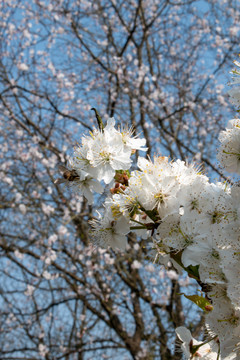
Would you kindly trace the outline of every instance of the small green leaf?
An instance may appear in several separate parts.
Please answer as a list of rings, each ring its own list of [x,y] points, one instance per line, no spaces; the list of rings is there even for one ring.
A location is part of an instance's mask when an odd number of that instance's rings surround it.
[[[196,279],[197,279],[201,278],[199,276],[199,265],[194,266],[192,265],[189,266],[185,268],[188,273],[190,277],[192,277]]]
[[[213,306],[212,305],[205,297],[197,295],[187,295],[183,293],[178,294],[180,295],[184,295],[184,297],[188,299],[194,303],[204,311],[207,313],[213,310]]]

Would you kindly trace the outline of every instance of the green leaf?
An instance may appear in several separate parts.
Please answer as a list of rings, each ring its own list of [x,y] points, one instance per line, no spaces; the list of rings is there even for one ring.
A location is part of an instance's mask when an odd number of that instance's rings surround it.
[[[184,270],[188,273],[189,277],[196,279],[197,281],[200,280],[199,273],[199,265],[193,266],[194,265],[187,266],[189,267],[184,267],[184,266],[181,259],[183,250],[173,253],[172,251],[171,256],[171,258],[175,260]]]
[[[197,295],[187,295],[183,293],[178,294],[180,295],[184,295],[184,297],[188,299],[194,303],[204,311],[207,313],[213,310],[213,306],[212,305],[205,297]]]
[[[188,273],[190,277],[192,277],[196,279],[197,279],[201,278],[199,276],[199,265],[194,266],[192,265],[189,266],[184,269],[188,272]]]

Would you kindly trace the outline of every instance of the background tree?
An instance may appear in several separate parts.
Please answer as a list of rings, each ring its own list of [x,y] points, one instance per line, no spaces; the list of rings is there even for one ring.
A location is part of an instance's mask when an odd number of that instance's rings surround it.
[[[193,329],[193,336],[203,333],[202,314],[191,304],[178,295],[184,286],[184,292],[195,293],[196,284],[175,272],[170,263],[165,269],[145,260],[144,242],[131,236],[126,254],[94,248],[90,245],[88,219],[94,216],[100,200],[90,207],[82,197],[53,183],[57,176],[57,163],[66,163],[72,147],[84,132],[91,130],[96,123],[91,107],[97,108],[105,120],[113,115],[121,126],[131,125],[146,138],[149,155],[162,155],[202,163],[212,177],[223,178],[216,165],[215,157],[216,139],[221,128],[229,116],[229,107],[223,88],[227,80],[221,73],[227,73],[238,49],[239,20],[240,8],[238,1],[129,1],[33,0],[29,1],[1,1],[0,115],[1,127],[1,225],[0,236],[1,258],[1,319],[0,354],[3,359],[181,359],[175,339],[174,327],[185,324]]]

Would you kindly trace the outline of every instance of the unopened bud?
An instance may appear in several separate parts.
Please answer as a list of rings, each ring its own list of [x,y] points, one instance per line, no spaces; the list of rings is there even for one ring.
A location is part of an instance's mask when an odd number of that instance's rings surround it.
[[[208,313],[209,312],[213,310],[213,306],[209,304],[207,305],[205,305],[205,309]]]
[[[128,186],[128,182],[129,178],[126,173],[125,175],[124,173],[123,177],[124,185]]]
[[[127,186],[128,186],[128,183],[129,177],[126,173],[126,172],[122,173],[116,173],[115,178],[114,176],[115,181]]]
[[[124,175],[120,173],[116,173],[116,176],[115,174],[114,178],[116,181],[117,182],[123,183],[123,177]]]

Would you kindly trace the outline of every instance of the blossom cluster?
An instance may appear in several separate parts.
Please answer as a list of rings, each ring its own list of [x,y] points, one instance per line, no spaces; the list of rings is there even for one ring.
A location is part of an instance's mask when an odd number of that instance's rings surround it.
[[[112,194],[106,199],[104,204],[105,212],[98,222],[94,222],[94,237],[98,245],[116,247],[126,249],[127,239],[126,235],[130,231],[135,231],[137,235],[149,241],[152,245],[151,255],[157,262],[165,265],[170,261],[177,267],[181,266],[197,279],[200,284],[208,285],[208,296],[211,306],[207,300],[203,307],[206,314],[206,326],[212,337],[217,335],[220,342],[222,359],[236,359],[240,354],[237,347],[240,342],[240,323],[239,319],[240,299],[240,290],[238,285],[240,273],[240,246],[239,242],[240,212],[240,188],[236,186],[231,188],[226,184],[219,183],[215,184],[209,182],[208,178],[195,168],[187,165],[182,161],[169,162],[166,157],[155,157],[153,162],[139,156],[138,161],[138,170],[131,172],[124,187],[119,186],[118,181],[112,190]],[[216,351],[212,350],[205,359],[217,359]]]
[[[233,119],[228,122],[226,130],[221,132],[219,136],[219,141],[220,139],[221,144],[218,155],[218,158],[223,167],[229,172],[237,173],[240,174],[240,119]]]
[[[131,155],[133,150],[146,150],[145,146],[146,140],[132,137],[133,130],[131,128],[115,129],[115,119],[110,117],[104,130],[94,128],[90,135],[82,138],[81,144],[75,147],[74,152],[74,156],[68,161],[73,175],[72,180],[68,184],[73,187],[80,193],[85,196],[90,205],[93,203],[93,192],[101,193],[103,192],[103,188],[100,182],[104,181],[105,184],[109,184],[114,178],[116,171],[121,170],[128,170],[132,163]]]
[[[153,161],[138,156],[137,170],[129,171],[132,163],[131,155],[137,150],[145,150],[145,140],[134,137],[131,129],[115,129],[115,119],[111,118],[104,128],[94,129],[90,136],[83,137],[81,144],[75,148],[73,156],[70,160],[70,166],[75,175],[74,185],[92,204],[93,200],[93,191],[102,192],[102,181],[111,188],[108,196],[103,205],[105,214],[99,214],[99,219],[91,221],[93,238],[99,246],[117,248],[123,251],[127,248],[127,235],[130,231],[149,242],[150,254],[155,262],[166,265],[170,262],[178,269],[184,269],[197,280],[202,288],[202,292],[195,302],[205,311],[205,323],[210,339],[200,342],[192,338],[190,332],[182,327],[175,329],[182,343],[182,350],[188,359],[195,359],[199,358],[215,360],[223,359],[231,360],[240,358],[240,288],[239,284],[240,272],[240,187],[236,184],[231,186],[226,183],[211,183],[206,175],[202,174],[201,169],[179,160],[171,161],[165,157],[154,157]],[[229,120],[226,130],[221,132],[219,138],[221,144],[218,154],[218,159],[227,171],[240,173],[240,119]]]

